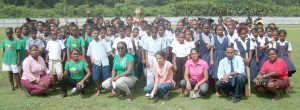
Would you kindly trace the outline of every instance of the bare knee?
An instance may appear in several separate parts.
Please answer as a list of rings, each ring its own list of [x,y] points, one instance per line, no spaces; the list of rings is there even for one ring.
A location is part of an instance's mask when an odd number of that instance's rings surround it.
[[[270,90],[275,90],[276,85],[274,84],[276,83],[270,82],[267,84],[267,89]]]

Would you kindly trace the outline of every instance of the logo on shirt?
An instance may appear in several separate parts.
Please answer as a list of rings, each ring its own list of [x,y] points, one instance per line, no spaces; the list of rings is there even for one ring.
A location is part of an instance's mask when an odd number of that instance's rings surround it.
[[[10,50],[14,50],[13,49],[11,44],[6,44],[6,49]]]
[[[73,73],[78,73],[78,72],[77,68],[70,68],[70,71]]]
[[[72,47],[75,48],[77,47],[77,44],[72,44]]]

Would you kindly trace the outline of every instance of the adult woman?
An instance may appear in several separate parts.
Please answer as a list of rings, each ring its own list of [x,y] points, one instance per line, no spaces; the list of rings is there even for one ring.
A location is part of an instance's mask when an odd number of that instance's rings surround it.
[[[62,75],[58,75],[58,79],[60,80],[60,87],[62,92],[61,97],[62,98],[66,97],[67,95],[67,85],[74,87],[71,92],[72,93],[74,93],[79,92],[81,96],[84,92],[84,89],[87,88],[88,84],[88,83],[87,79],[91,76],[90,68],[89,70],[88,65],[86,61],[79,59],[79,50],[75,49],[74,48],[71,52],[71,60],[67,62],[66,63],[64,69],[64,74]]]
[[[259,92],[264,92],[262,93],[270,92],[273,94],[273,98],[274,100],[278,100],[280,98],[279,94],[279,90],[283,90],[286,93],[288,93],[289,91],[288,69],[286,64],[284,60],[280,58],[277,57],[277,50],[273,48],[271,48],[268,52],[269,59],[264,63],[258,75],[257,76],[254,80],[254,81],[256,84],[256,90]]]
[[[29,96],[32,94],[45,94],[48,90],[48,89],[51,84],[50,75],[49,77],[50,72],[47,68],[45,62],[43,58],[39,56],[38,46],[36,45],[31,45],[29,49],[30,50],[30,54],[23,62],[23,72],[22,81],[21,79],[22,86],[26,92],[26,95]]]
[[[208,91],[208,82],[207,84],[208,78],[208,63],[203,60],[199,59],[199,54],[200,56],[199,50],[198,50],[194,48],[192,50],[191,48],[190,57],[191,57],[185,64],[185,69],[184,80],[181,80],[180,84],[181,86],[181,95],[182,95],[184,90],[187,91],[191,91],[193,87],[193,91],[198,93],[198,91],[201,95],[205,95]]]
[[[119,54],[120,55],[116,55],[113,62],[114,62],[114,64],[112,70],[111,78],[108,79],[103,82],[102,85],[103,88],[108,90],[112,90],[113,95],[118,96],[120,91],[121,90],[125,92],[126,93],[126,97],[125,101],[131,101],[132,99],[132,94],[130,90],[135,84],[137,79],[135,76],[133,68],[134,66],[134,59],[129,53],[128,55],[127,47],[126,43],[122,41],[117,44],[117,50]]]
[[[144,89],[145,92],[149,94],[151,93],[154,97],[162,97],[166,99],[168,98],[169,92],[173,87],[174,86],[173,75],[172,68],[172,64],[168,61],[165,60],[165,55],[166,55],[164,51],[158,51],[155,55],[157,61],[158,62],[154,64],[155,78],[154,84],[147,85]]]

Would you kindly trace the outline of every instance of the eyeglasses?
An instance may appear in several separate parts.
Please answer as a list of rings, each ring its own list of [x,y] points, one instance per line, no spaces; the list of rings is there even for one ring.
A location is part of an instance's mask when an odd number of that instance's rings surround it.
[[[117,48],[117,50],[124,50],[126,48],[123,47],[119,47],[121,48]]]

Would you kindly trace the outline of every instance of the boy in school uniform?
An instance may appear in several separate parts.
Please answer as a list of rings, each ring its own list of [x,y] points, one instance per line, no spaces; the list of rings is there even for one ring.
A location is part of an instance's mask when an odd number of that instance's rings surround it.
[[[103,81],[109,78],[110,78],[110,70],[108,56],[107,54],[111,52],[113,50],[105,43],[104,39],[99,38],[99,28],[98,30],[97,28],[92,31],[92,36],[95,38],[90,43],[87,50],[87,56],[90,56],[93,66],[92,67],[92,78],[96,83],[97,88],[94,96],[99,96],[99,95],[101,91],[101,81]]]
[[[39,53],[43,53],[45,45],[44,44],[42,40],[37,38],[37,29],[36,28],[32,28],[31,30],[30,28],[30,32],[31,38],[27,40],[26,44],[26,48],[25,48],[27,51],[28,54],[30,50],[29,51],[29,47],[33,45],[37,45],[38,49],[39,49]]]
[[[57,75],[57,77],[60,81],[61,79],[63,74],[62,63],[65,59],[65,51],[62,51],[66,48],[65,47],[62,41],[57,39],[57,32],[55,31],[51,31],[51,40],[47,43],[46,50],[48,53],[46,55],[46,62],[48,62],[48,66],[50,71],[51,71],[50,76],[53,86],[52,90],[53,89],[55,89],[54,83],[55,85],[55,79],[54,75]],[[61,53],[63,53],[63,55],[61,58]]]

